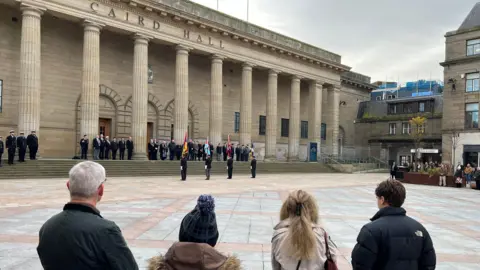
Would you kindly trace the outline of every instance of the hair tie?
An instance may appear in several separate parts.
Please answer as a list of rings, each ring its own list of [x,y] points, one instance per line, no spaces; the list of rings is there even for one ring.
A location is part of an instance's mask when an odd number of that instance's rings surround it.
[[[302,203],[297,203],[296,206],[296,214],[297,216],[301,216]]]

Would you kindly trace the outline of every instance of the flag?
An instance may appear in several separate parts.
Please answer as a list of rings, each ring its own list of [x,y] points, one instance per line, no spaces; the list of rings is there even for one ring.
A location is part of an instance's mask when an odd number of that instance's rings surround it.
[[[211,156],[210,147],[208,139],[208,136],[206,142],[204,146],[204,151],[207,156]]]
[[[228,136],[227,151],[227,156],[230,157],[232,156],[232,149],[230,139],[230,133]]]
[[[187,137],[188,133],[186,132],[185,134],[183,146],[182,156],[187,155],[188,153],[188,146]]]

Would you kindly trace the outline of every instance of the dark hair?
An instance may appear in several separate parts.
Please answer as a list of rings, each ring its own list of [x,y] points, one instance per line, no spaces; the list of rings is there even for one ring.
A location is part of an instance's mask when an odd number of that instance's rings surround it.
[[[402,183],[396,180],[387,180],[380,183],[377,187],[375,191],[375,195],[379,198],[383,196],[385,201],[392,207],[401,207],[405,200],[406,196],[406,192],[405,188]]]

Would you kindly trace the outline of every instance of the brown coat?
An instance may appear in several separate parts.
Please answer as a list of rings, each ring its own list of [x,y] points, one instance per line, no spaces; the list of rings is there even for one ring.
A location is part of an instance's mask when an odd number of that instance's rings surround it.
[[[148,270],[192,270],[196,269],[213,270],[241,270],[241,265],[240,260],[233,256],[228,257],[222,254],[209,245],[207,244],[178,242],[173,244],[164,256],[157,256],[150,259],[149,262]]]

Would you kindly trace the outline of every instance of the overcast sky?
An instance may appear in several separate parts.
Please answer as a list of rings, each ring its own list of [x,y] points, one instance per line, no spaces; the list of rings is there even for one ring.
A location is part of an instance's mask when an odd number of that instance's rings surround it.
[[[372,77],[372,81],[388,79],[403,82],[420,79],[434,79],[443,80],[443,70],[439,64],[444,58],[444,34],[459,27],[477,0],[312,0],[250,0],[249,15],[250,22],[341,55],[343,64],[350,66],[352,70]],[[247,0],[219,0],[219,11],[247,20]],[[192,0],[213,9],[217,9],[217,0]]]

